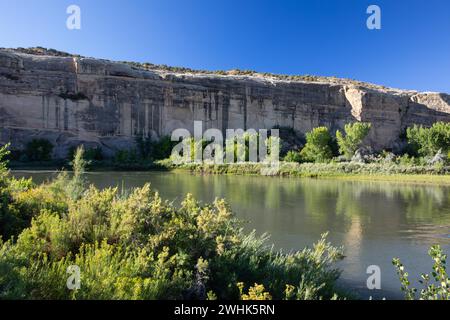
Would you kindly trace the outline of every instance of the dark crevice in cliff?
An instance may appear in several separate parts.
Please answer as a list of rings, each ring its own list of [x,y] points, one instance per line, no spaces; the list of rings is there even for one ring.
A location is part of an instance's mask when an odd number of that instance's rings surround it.
[[[20,78],[17,76],[10,73],[0,73],[0,77],[3,77],[9,80],[14,81],[18,81]]]
[[[73,93],[66,91],[67,92],[60,93],[58,96],[63,99],[66,100],[68,99],[73,101],[88,100],[90,99],[82,92]]]

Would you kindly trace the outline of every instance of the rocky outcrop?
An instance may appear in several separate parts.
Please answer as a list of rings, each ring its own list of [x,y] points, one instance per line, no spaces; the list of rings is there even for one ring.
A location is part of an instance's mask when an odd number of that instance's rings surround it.
[[[395,90],[371,85],[331,78],[308,81],[281,79],[274,76],[253,75],[226,75],[148,69],[128,64],[75,56],[52,56],[28,54],[10,49],[0,49],[0,144],[11,140],[15,148],[21,148],[29,140],[42,137],[50,140],[56,147],[54,151],[57,157],[65,156],[69,147],[81,143],[101,146],[107,155],[112,155],[116,150],[132,146],[135,135],[160,136],[170,134],[175,128],[186,128],[192,131],[194,120],[202,120],[205,128],[240,128],[269,129],[276,126],[292,128],[303,133],[315,127],[324,125],[334,130],[342,128],[346,122],[367,121],[373,123],[369,139],[374,149],[394,148],[405,128],[415,123],[429,125],[437,121],[450,121],[450,96],[445,94]]]

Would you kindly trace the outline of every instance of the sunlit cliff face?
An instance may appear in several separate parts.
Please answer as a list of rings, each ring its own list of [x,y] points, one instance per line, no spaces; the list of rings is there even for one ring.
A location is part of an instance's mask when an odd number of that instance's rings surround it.
[[[240,73],[211,74],[153,68],[148,70],[141,66],[73,56],[53,56],[25,54],[12,50],[0,49],[0,142],[13,141],[13,147],[18,148],[33,138],[46,138],[55,145],[54,157],[64,157],[69,148],[81,142],[101,147],[106,155],[112,155],[117,150],[133,144],[135,136],[155,136],[170,135],[173,130],[180,128],[193,129],[194,120],[202,121],[205,129],[216,128],[223,130],[240,128],[269,129],[276,127],[289,127],[304,133],[318,126],[326,126],[334,130],[342,128],[345,123],[356,121],[372,122],[372,128],[369,139],[375,149],[398,147],[399,137],[407,126],[415,123],[429,125],[437,121],[450,121],[450,97],[445,94],[402,91],[341,79],[315,77],[307,78],[291,78]]]

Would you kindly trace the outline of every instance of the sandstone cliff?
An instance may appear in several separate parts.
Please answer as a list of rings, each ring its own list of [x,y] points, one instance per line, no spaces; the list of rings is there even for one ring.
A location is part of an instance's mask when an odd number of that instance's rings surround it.
[[[205,128],[240,128],[269,129],[275,126],[290,127],[303,133],[323,124],[333,130],[342,128],[345,123],[356,121],[367,121],[373,124],[370,140],[374,148],[395,148],[401,134],[405,128],[415,123],[429,125],[437,121],[450,121],[450,96],[442,93],[423,93],[391,89],[357,82],[331,78],[293,79],[268,75],[250,74],[209,74],[204,72],[174,71],[69,55],[38,55],[24,53],[20,50],[0,49],[0,143],[12,141],[15,148],[21,148],[28,141],[35,138],[48,138],[55,146],[55,156],[64,158],[69,147],[81,143],[101,146],[107,155],[112,155],[116,150],[129,147],[137,135],[158,136],[170,134],[175,128],[186,128],[192,130],[194,120],[202,120]]]

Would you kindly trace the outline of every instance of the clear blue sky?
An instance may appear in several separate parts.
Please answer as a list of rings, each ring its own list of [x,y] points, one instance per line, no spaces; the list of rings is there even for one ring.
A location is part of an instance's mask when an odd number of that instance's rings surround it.
[[[133,0],[39,0],[0,0],[0,47],[19,47],[42,46],[93,57],[164,64],[210,70],[247,69],[276,73],[325,75],[351,78],[401,88],[428,91],[450,92],[450,0],[289,0],[284,1],[246,0]],[[369,4],[378,4],[382,10],[382,29],[377,32],[366,29],[366,10]],[[81,7],[82,29],[74,31],[66,28],[66,9],[71,3]]]

